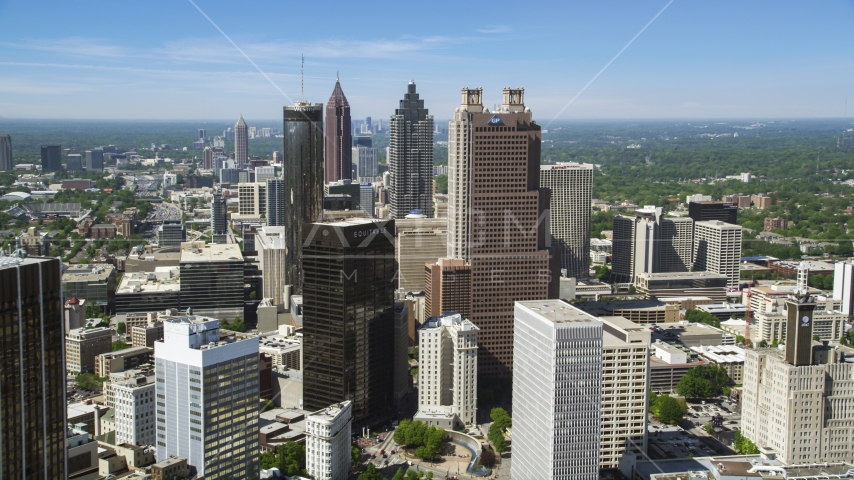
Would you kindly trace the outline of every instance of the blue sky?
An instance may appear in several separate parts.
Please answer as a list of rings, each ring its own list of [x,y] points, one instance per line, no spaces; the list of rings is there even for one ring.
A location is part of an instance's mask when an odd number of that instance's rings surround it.
[[[327,102],[338,71],[354,117],[389,117],[412,78],[436,119],[449,119],[459,100],[461,86],[483,86],[486,105],[500,103],[502,86],[525,86],[527,104],[542,125],[553,118],[669,0],[573,2],[396,2],[193,1],[268,75],[274,86],[187,0],[75,0],[43,2],[0,0],[0,116],[11,118],[154,119],[231,119],[243,113],[247,120],[280,118],[282,106],[300,98],[300,54],[305,53],[306,98],[314,102]],[[558,119],[632,118],[840,117],[854,110],[854,1],[714,1],[676,0],[562,113]]]

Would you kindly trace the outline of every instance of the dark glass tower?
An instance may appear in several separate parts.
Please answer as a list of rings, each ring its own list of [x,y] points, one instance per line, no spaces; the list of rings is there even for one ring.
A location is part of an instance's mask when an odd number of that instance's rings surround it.
[[[63,305],[61,287],[61,265],[57,259],[31,257],[25,258],[0,256],[0,377],[0,452],[2,456],[0,478],[17,479],[55,479],[66,478],[66,448],[65,443],[66,421]]]
[[[702,221],[717,220],[732,224],[737,224],[737,217],[738,207],[730,203],[712,201],[708,202],[689,202],[689,217],[696,222]]]
[[[303,224],[320,221],[323,204],[324,166],[323,105],[297,101],[294,106],[284,106],[283,141],[283,171],[284,185],[282,202],[284,206],[284,221],[286,240],[286,261],[285,284],[293,286],[294,293],[300,293],[302,289],[301,272],[301,253],[303,237]]]
[[[414,82],[409,82],[408,90],[395,113],[390,119],[389,158],[391,216],[395,219],[402,219],[413,210],[419,210],[428,217],[433,217],[432,196],[433,138],[433,118],[424,107],[424,101],[420,99]]]
[[[324,173],[325,183],[330,183],[339,180],[352,179],[352,140],[350,107],[341,87],[339,79],[336,77],[336,84],[326,107],[325,140],[325,169]]]
[[[104,162],[103,159],[103,150],[99,149],[95,149],[91,150],[85,150],[86,158],[86,167],[87,171],[103,171]]]
[[[41,146],[41,150],[42,172],[61,171],[61,146]]]
[[[304,282],[303,293],[304,375],[303,392],[304,408],[310,412],[344,400],[353,401],[354,424],[372,425],[387,417],[393,401],[393,322],[395,261],[394,256],[394,221],[382,222],[358,218],[331,223],[315,223],[307,226],[303,251]]]
[[[10,171],[14,169],[14,164],[12,154],[12,149],[11,136],[7,134],[0,134],[0,171]]]

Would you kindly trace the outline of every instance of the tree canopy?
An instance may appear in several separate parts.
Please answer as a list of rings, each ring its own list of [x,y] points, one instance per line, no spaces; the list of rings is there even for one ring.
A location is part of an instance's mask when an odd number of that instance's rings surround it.
[[[720,395],[724,393],[724,389],[729,385],[730,379],[726,370],[722,365],[701,365],[688,370],[677,385],[677,393],[681,396],[689,398],[712,398]]]

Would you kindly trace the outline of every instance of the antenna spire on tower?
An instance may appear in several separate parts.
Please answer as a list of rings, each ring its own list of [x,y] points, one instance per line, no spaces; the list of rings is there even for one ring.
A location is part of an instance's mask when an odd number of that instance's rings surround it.
[[[305,103],[304,90],[304,55],[301,55],[301,62],[302,60],[301,67],[301,101]]]

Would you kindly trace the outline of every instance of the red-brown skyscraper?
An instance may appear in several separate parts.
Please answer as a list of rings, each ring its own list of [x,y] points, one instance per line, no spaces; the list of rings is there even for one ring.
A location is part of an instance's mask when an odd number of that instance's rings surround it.
[[[341,87],[339,79],[336,77],[336,83],[326,108],[325,131],[325,152],[324,173],[325,183],[346,179],[352,179],[352,141],[350,107]]]
[[[559,248],[550,246],[549,219],[550,190],[540,188],[540,157],[541,131],[523,102],[524,90],[504,88],[502,107],[492,113],[484,107],[481,98],[482,90],[464,88],[462,105],[456,109],[449,126],[449,225],[448,256],[468,261],[471,266],[471,321],[480,328],[478,362],[479,373],[488,376],[508,376],[512,372],[514,301],[558,299],[560,263]]]

